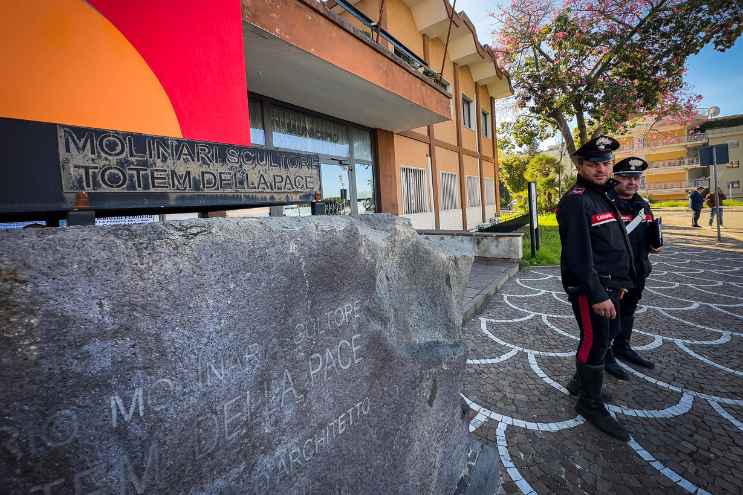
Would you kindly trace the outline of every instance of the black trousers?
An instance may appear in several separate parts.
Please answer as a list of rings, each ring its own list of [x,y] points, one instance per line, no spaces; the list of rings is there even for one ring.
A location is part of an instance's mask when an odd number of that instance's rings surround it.
[[[692,225],[698,225],[698,222],[701,215],[701,210],[693,210],[692,223]]]
[[[583,294],[570,295],[569,299],[572,305],[573,311],[580,330],[580,341],[576,356],[577,364],[603,365],[605,357],[613,338],[621,331],[620,317],[620,307],[617,290],[608,289],[609,295],[618,316],[614,319],[608,319],[598,315],[592,309],[587,296]]]
[[[626,349],[630,347],[630,342],[634,321],[634,315],[644,289],[644,280],[638,287],[630,289],[625,294],[620,303],[620,329],[614,340],[613,349]]]

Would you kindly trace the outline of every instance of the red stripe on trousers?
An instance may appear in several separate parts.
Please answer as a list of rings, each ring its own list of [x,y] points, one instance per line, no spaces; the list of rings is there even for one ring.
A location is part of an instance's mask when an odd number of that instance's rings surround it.
[[[583,325],[583,338],[579,347],[577,358],[579,363],[584,364],[586,363],[593,343],[593,331],[591,321],[590,308],[589,310],[588,300],[586,295],[578,295],[578,302],[581,318]]]

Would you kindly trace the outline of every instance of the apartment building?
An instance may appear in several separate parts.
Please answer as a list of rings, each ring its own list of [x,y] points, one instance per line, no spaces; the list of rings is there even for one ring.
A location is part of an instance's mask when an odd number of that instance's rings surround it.
[[[344,197],[354,210],[386,212],[410,218],[415,228],[469,230],[493,217],[499,209],[499,181],[494,100],[513,94],[507,76],[497,65],[493,51],[479,42],[475,28],[465,14],[455,12],[447,0],[243,0],[252,143],[277,148],[320,153],[324,199]]]
[[[717,164],[718,178],[718,187],[731,199],[738,199],[743,198],[743,170],[739,167],[743,160],[743,114],[708,119],[700,127],[707,139],[707,146],[701,150],[701,164]],[[714,187],[714,178],[711,183]]]
[[[718,165],[719,186],[731,196],[740,196],[740,186],[741,174],[738,166],[740,159],[740,140],[743,135],[739,116],[712,118],[702,115],[698,115],[689,122],[680,122],[670,119],[655,121],[650,118],[643,118],[629,133],[618,138],[621,146],[617,153],[618,160],[628,156],[639,156],[648,161],[649,167],[645,174],[641,189],[644,194],[655,200],[671,200],[686,199],[689,190],[699,186],[711,187],[712,163]]]

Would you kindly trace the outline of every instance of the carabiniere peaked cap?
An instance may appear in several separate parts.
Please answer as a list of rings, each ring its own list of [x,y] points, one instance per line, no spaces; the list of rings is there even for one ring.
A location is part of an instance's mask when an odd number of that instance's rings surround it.
[[[641,158],[635,157],[627,157],[615,164],[613,168],[613,175],[641,175],[648,167],[648,163]]]
[[[610,161],[613,157],[613,152],[618,149],[620,145],[618,141],[606,135],[599,135],[586,143],[573,153],[573,156],[579,157],[589,161],[598,162]]]

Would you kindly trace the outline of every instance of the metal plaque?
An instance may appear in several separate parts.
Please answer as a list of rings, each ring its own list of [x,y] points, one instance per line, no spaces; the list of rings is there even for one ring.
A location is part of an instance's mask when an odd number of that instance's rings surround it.
[[[36,212],[61,213],[79,208],[113,212],[137,210],[143,213],[156,209],[158,213],[170,211],[241,208],[248,206],[308,203],[321,191],[319,156],[311,154],[150,135],[121,131],[81,127],[68,125],[0,118],[0,216],[9,218]],[[83,206],[75,202],[80,193],[86,193],[88,203]]]
[[[63,192],[149,192],[190,193],[262,193],[297,194],[320,191],[319,159],[315,156],[207,142],[201,142],[131,133],[58,125],[57,132],[63,188]]]

